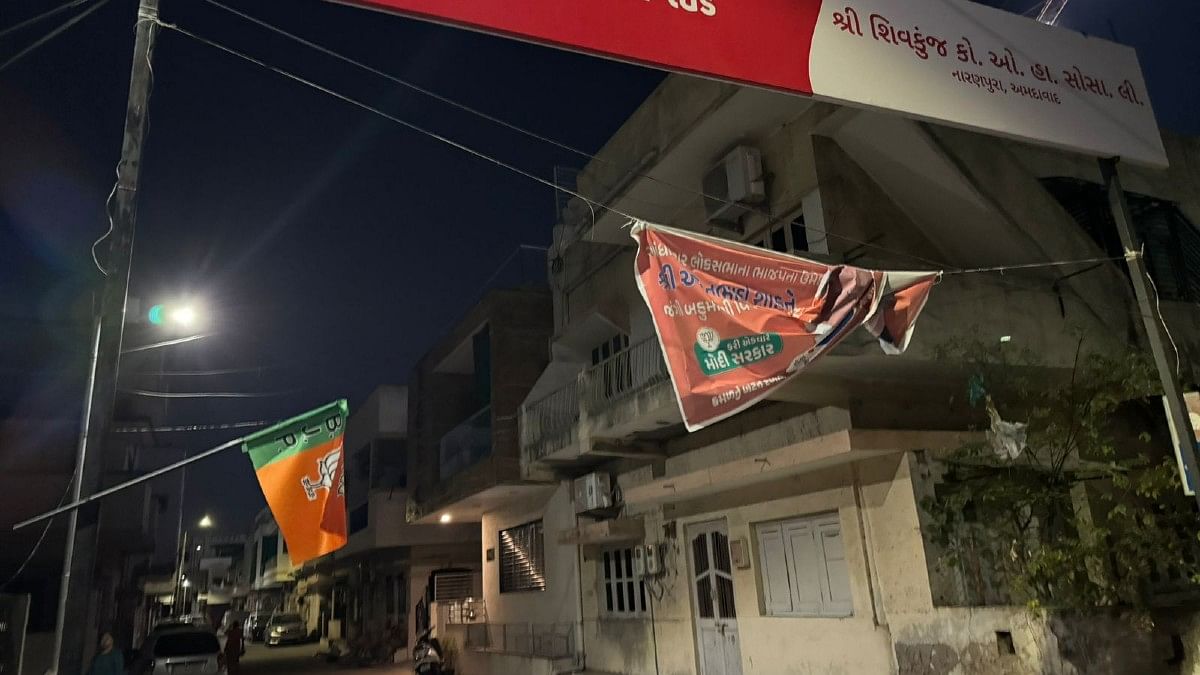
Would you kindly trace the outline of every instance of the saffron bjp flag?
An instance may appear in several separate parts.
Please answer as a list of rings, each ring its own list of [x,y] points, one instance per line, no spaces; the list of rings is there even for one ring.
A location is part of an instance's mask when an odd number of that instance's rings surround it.
[[[245,437],[243,450],[250,458],[267,502],[284,538],[292,563],[297,565],[340,548],[347,542],[347,517],[345,496],[343,439],[348,413],[347,401],[339,400]]]
[[[877,337],[886,353],[897,354],[908,348],[915,322],[941,272],[893,272],[826,264],[734,242],[637,221],[630,232],[639,245],[635,265],[638,286],[652,316],[685,425],[692,432],[748,408],[788,382],[861,325]]]

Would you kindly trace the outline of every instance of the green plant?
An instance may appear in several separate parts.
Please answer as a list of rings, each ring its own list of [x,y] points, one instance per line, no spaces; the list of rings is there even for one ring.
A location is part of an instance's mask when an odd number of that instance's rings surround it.
[[[1005,601],[1041,608],[1081,610],[1119,606],[1145,610],[1153,601],[1154,592],[1173,582],[1175,591],[1200,583],[1196,558],[1198,520],[1193,502],[1182,494],[1174,458],[1169,451],[1153,369],[1138,355],[1109,356],[1085,353],[1081,339],[1071,368],[1057,370],[1044,367],[1033,353],[973,342],[946,345],[939,354],[944,361],[961,364],[972,412],[989,432],[988,440],[962,447],[938,457],[945,472],[933,495],[922,500],[930,536],[942,549],[945,563],[960,570],[979,593],[985,586],[998,591]],[[1024,443],[1015,457],[1000,450],[994,436],[1003,420],[1023,426]]]

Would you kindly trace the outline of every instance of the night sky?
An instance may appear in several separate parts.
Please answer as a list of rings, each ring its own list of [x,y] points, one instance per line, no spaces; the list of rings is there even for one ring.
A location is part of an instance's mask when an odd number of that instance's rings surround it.
[[[131,293],[146,304],[184,296],[201,300],[215,335],[169,352],[123,360],[123,387],[180,391],[290,392],[266,398],[171,401],[156,424],[201,424],[279,418],[344,395],[355,405],[378,383],[405,383],[416,361],[477,298],[481,287],[520,244],[546,246],[554,220],[554,196],[548,188],[173,32],[162,31],[154,58],[155,80],[143,174]],[[101,10],[0,74],[0,388],[0,416],[52,418],[74,425],[80,405],[89,288],[100,280],[88,248],[107,228],[103,204],[112,186],[121,141],[136,0],[112,0]],[[662,78],[663,73],[325,2],[229,0],[228,4],[371,65],[515,124],[588,151],[596,151]],[[199,0],[162,0],[162,17],[550,179],[554,165],[581,169],[584,158],[501,129],[264,31]],[[1187,133],[1200,133],[1200,55],[1189,47],[1200,24],[1200,9],[1186,0],[1131,3],[1118,0],[1072,0],[1061,24],[1137,46],[1162,126]],[[235,452],[189,473],[188,519],[210,511],[224,529],[242,530],[262,503],[248,462]],[[50,0],[3,0],[0,29],[55,6]],[[62,21],[69,13],[0,39],[0,62]],[[200,450],[236,433],[162,434],[159,444]],[[248,371],[220,376],[170,376],[161,384],[155,371],[236,368]],[[132,326],[126,344],[143,344],[161,337],[145,326]],[[1013,11],[1027,11],[1033,0],[992,3]]]

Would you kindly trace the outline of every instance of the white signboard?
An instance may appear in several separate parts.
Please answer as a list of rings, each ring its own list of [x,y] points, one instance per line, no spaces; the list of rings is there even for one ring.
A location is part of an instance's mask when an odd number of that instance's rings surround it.
[[[1164,168],[1168,164],[1138,62],[1133,49],[963,0],[594,0],[586,2],[555,0],[345,0],[412,16],[667,69],[884,110],[1102,157],[1119,156],[1128,161]]]
[[[1175,456],[1184,493],[1188,496],[1196,496],[1195,480],[1189,475],[1178,444],[1178,437],[1168,409],[1166,416],[1174,444]],[[1200,439],[1200,392],[1185,392],[1184,401],[1188,411],[1193,433],[1193,438]],[[1164,396],[1164,408],[1167,408],[1167,400]],[[1200,443],[1197,443],[1197,449],[1200,450]]]
[[[1097,156],[1119,156],[1124,160],[1157,167],[1167,167],[1167,159],[1135,51],[1129,47],[1042,24],[1019,16],[962,0],[824,0],[814,34],[810,57],[812,92],[818,96],[852,104],[902,112],[908,115]]]

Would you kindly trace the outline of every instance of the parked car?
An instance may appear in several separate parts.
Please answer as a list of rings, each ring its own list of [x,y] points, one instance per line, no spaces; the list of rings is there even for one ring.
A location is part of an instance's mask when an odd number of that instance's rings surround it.
[[[155,629],[145,640],[128,671],[136,675],[218,675],[223,667],[220,644],[215,632],[209,628],[194,626],[175,626]]]
[[[271,647],[289,643],[300,643],[308,640],[308,632],[304,621],[299,614],[282,613],[273,615],[268,623],[266,631],[266,645]]]
[[[254,612],[249,615],[246,625],[244,629],[244,634],[247,640],[253,642],[261,642],[265,640],[266,630],[270,614],[263,612]]]

